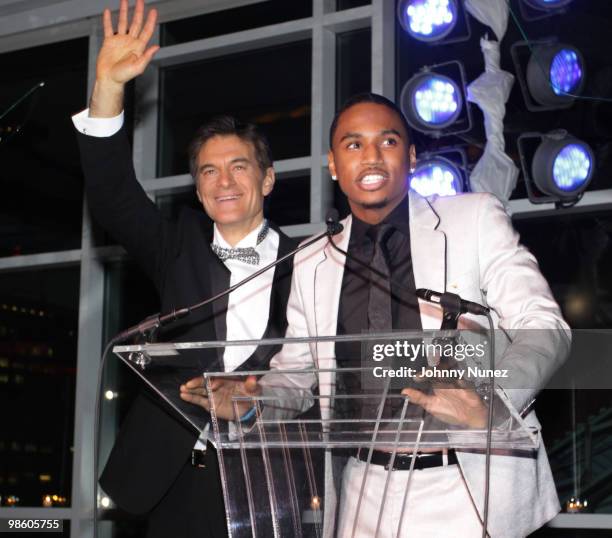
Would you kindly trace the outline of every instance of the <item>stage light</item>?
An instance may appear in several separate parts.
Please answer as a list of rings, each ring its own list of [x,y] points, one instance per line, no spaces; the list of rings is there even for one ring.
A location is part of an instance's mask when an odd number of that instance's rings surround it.
[[[420,71],[403,86],[400,97],[400,106],[410,126],[417,130],[431,135],[435,137],[467,131],[471,126],[471,116],[468,108],[465,104],[464,78],[462,66],[457,62],[450,62]]]
[[[561,44],[549,39],[531,43],[524,41],[513,44],[511,48],[511,52],[517,76],[526,106],[532,112],[561,109],[570,107],[583,90],[586,72],[584,58],[580,51],[571,45]]]
[[[437,156],[423,160],[419,160],[414,173],[410,176],[410,187],[422,196],[426,197],[436,194],[440,196],[449,196],[464,192],[462,174],[458,166],[449,160],[441,156]]]
[[[541,45],[534,48],[527,67],[527,83],[528,89],[533,98],[542,106],[549,107],[571,104],[582,90],[584,83],[584,61],[581,53],[575,48],[568,45]]]
[[[412,94],[412,103],[419,118],[423,122],[429,125],[444,127],[453,123],[456,119],[460,111],[461,101],[460,90],[454,82],[446,77],[435,75],[425,75],[415,86],[414,92]]]
[[[536,133],[519,136],[519,151],[529,198],[532,203],[554,202],[561,206],[572,205],[579,201],[592,179],[595,164],[595,160],[593,152],[589,145],[562,131],[558,131],[544,135]]]
[[[438,41],[444,39],[453,29],[457,23],[458,15],[457,0],[404,0],[398,3],[398,17],[401,27],[413,37],[418,40],[426,42]]]
[[[592,174],[593,154],[587,144],[577,141],[565,141],[561,143],[548,141],[543,142],[538,149],[534,158],[533,168],[536,172],[534,178],[539,188],[548,190],[559,194],[572,193],[582,189],[589,180]],[[552,158],[552,174],[548,171],[549,163]]]
[[[580,53],[575,49],[568,48],[566,49],[561,49],[554,57],[551,64],[550,71],[551,86],[554,92],[559,95],[575,92],[583,80],[583,64],[582,60],[579,56]]]

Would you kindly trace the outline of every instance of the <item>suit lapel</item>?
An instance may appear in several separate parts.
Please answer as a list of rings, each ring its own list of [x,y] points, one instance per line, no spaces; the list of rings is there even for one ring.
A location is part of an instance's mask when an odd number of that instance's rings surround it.
[[[324,336],[335,335],[337,328],[338,308],[345,264],[345,255],[337,251],[327,243],[321,253],[321,257],[315,268],[313,281],[314,311],[317,336]],[[351,231],[352,217],[348,216],[343,222],[344,230],[333,238],[335,244],[342,250],[347,251]]]
[[[335,335],[337,330],[338,309],[345,264],[345,256],[327,244],[321,252],[320,258],[316,263],[312,282],[313,290],[313,309],[315,336],[326,336]],[[315,351],[314,355],[317,368],[324,370],[336,368],[335,353],[335,342],[318,342],[315,346]],[[335,374],[330,371],[321,371],[319,375],[319,389],[322,394],[335,394]],[[335,244],[342,250],[347,251],[351,230],[352,219],[350,215],[342,223],[345,229],[333,238]],[[330,418],[330,400],[325,398],[320,401],[321,415],[323,419]]]
[[[210,250],[210,268],[211,290],[213,296],[227,289],[230,285],[230,281],[231,273],[219,258]],[[213,302],[212,307],[216,338],[218,340],[225,340],[227,334],[226,315],[228,306],[229,294]],[[216,348],[218,361],[222,364],[224,348]]]
[[[445,291],[446,285],[446,237],[443,231],[439,230],[440,220],[430,202],[410,189],[409,195],[410,235],[411,252],[415,284],[416,288],[426,288],[441,292]],[[442,315],[440,307],[419,299],[419,304],[422,326],[423,330],[440,328]]]

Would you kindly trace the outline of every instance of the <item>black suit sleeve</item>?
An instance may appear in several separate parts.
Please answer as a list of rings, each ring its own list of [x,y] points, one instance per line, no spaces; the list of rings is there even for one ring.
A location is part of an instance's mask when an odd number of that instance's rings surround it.
[[[176,243],[170,238],[174,234],[173,225],[163,218],[155,204],[149,199],[137,180],[133,166],[130,147],[124,127],[114,135],[109,137],[96,137],[77,134],[85,180],[85,187],[88,203],[94,219],[120,244],[136,259],[161,292],[163,273],[169,246]]]

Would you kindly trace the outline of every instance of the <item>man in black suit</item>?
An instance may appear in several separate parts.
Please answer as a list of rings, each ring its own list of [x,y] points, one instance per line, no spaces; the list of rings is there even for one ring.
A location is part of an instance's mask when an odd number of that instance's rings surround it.
[[[156,24],[156,10],[151,10],[145,20],[144,0],[137,0],[132,22],[128,23],[128,1],[121,0],[117,32],[113,28],[109,9],[104,11],[104,42],[97,61],[97,76],[89,109],[72,118],[77,127],[88,200],[93,217],[134,257],[152,280],[160,294],[162,314],[189,305],[218,293],[293,249],[295,243],[263,218],[263,202],[274,186],[274,172],[267,142],[254,126],[223,116],[201,127],[190,149],[190,165],[198,196],[213,225],[202,212],[184,209],[176,221],[166,221],[138,184],[123,123],[123,100],[125,83],[142,73],[159,47],[148,45]],[[135,514],[148,514],[148,537],[221,537],[226,535],[225,519],[216,453],[210,444],[172,410],[150,394],[144,392],[138,396],[122,426],[99,483],[120,507]],[[235,292],[180,321],[162,338],[177,341],[192,341],[271,338],[285,335],[286,309],[293,263],[285,262]],[[226,371],[245,366],[266,367],[274,349],[228,347],[223,353],[210,350],[209,363],[219,360]],[[184,399],[189,401],[189,385],[181,387]]]

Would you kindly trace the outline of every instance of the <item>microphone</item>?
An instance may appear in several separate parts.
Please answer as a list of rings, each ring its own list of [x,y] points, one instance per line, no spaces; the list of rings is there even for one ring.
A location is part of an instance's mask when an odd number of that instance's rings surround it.
[[[339,233],[343,231],[344,227],[343,225],[339,223],[339,213],[337,209],[332,207],[327,212],[325,221],[327,226],[328,236],[330,237]]]
[[[465,313],[470,313],[476,315],[487,315],[490,309],[477,303],[461,299],[459,295],[448,292],[440,293],[427,289],[421,288],[416,290],[416,294],[419,298],[432,303],[439,304],[446,311],[453,314],[458,315]]]
[[[338,211],[332,208],[327,212],[326,219],[327,229],[322,233],[301,244],[293,250],[235,284],[214,296],[191,306],[182,308],[163,315],[159,313],[149,316],[139,323],[121,332],[112,339],[111,343],[117,343],[131,337],[140,335],[148,337],[152,340],[157,330],[187,316],[192,312],[201,308],[229,294],[257,277],[263,273],[287,260],[305,248],[326,237],[330,238],[343,230],[344,226],[338,222]]]

